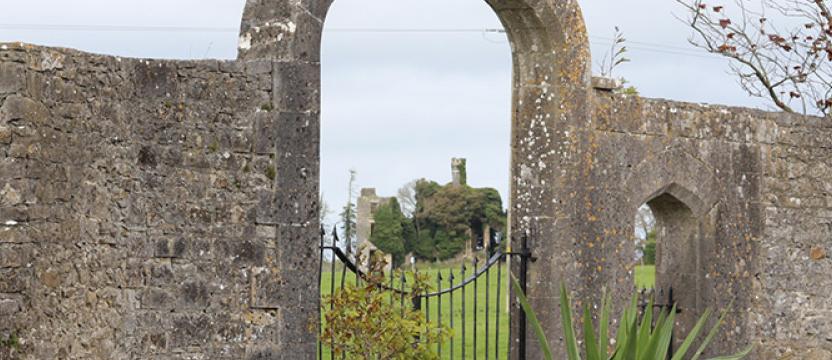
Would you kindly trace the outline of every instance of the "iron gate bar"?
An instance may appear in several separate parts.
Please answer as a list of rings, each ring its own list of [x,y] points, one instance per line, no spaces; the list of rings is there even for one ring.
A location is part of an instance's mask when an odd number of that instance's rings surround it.
[[[438,297],[437,314],[438,323],[437,326],[437,330],[440,330],[442,327],[442,318],[441,314],[442,302],[441,293]],[[437,274],[437,288],[441,288],[442,284],[440,283],[442,282],[441,269]],[[442,345],[441,341],[437,345],[437,349],[441,359],[442,349]]]
[[[400,281],[401,285],[400,298],[400,308],[401,316],[404,316],[404,303],[405,295],[406,277],[404,273],[405,272],[402,272]]]
[[[430,298],[424,298],[425,300],[425,308],[426,320],[429,324],[430,322]]]
[[[391,265],[389,283],[388,288],[390,289],[394,289],[394,272]],[[394,292],[390,291],[390,306],[392,307],[394,300]]]
[[[454,309],[453,302],[454,294],[450,292],[450,310],[451,314],[450,319],[450,327],[452,331],[455,331],[454,322]],[[449,278],[449,286],[452,287],[454,286],[454,275],[453,270],[451,268]],[[451,338],[450,343],[450,358],[453,359],[454,351],[454,340],[455,339]]]
[[[322,281],[324,262],[324,243],[326,234],[325,229],[323,225],[321,225],[320,240],[320,253],[319,266],[318,283],[319,289]],[[319,338],[317,342],[318,344],[318,359],[323,359],[323,345],[320,339],[322,338],[323,334],[323,321],[321,316],[319,316]]]
[[[490,266],[486,270],[486,286],[485,317],[485,360],[488,360],[489,348],[489,315],[490,293]],[[497,266],[499,267],[499,262]]]
[[[521,259],[520,264],[520,287],[523,294],[528,294],[527,289],[527,278],[528,262],[531,258],[531,254],[528,245],[528,233],[524,233],[521,242],[521,251],[520,255]],[[526,324],[527,320],[525,311],[518,311],[519,315],[518,334],[519,343],[518,345],[519,359],[526,359],[526,337],[527,333]]]
[[[474,306],[473,311],[474,315],[473,328],[473,351],[474,359],[478,358],[477,357],[477,330],[478,300],[478,288],[477,284],[478,282],[479,276],[475,276],[473,284],[474,302]],[[474,257],[473,262],[474,269],[477,269],[478,262],[478,258]]]
[[[473,282],[478,277],[484,274],[487,268],[494,265],[499,259],[503,255],[508,255],[510,254],[519,255],[519,253],[506,253],[502,254],[493,255],[484,266],[469,277],[467,278],[461,283],[453,287],[434,292],[421,295],[423,297],[434,297],[440,294],[446,294],[457,290]],[[463,263],[463,279],[465,272],[467,269]]]
[[[466,313],[465,309],[466,301],[466,297],[465,286],[468,282],[466,281],[461,284],[462,290],[462,304],[461,308],[462,324],[462,332],[461,343],[462,359],[465,359],[466,348],[465,344],[466,322]],[[463,279],[465,278],[466,270],[465,262],[463,262],[462,267],[462,275]]]
[[[499,360],[499,338],[500,324],[499,320],[500,316],[500,301],[501,285],[502,279],[501,270],[503,265],[502,262],[497,265],[497,286],[496,305],[495,336],[495,357]]]
[[[682,309],[678,307],[673,295],[673,288],[671,285],[669,288],[667,303],[653,303],[652,309],[658,309],[662,312],[667,312],[668,314],[672,311],[677,314],[682,312]],[[647,293],[646,289],[640,292],[639,305],[638,305],[643,315],[649,305],[649,300],[646,299]],[[668,350],[667,359],[672,357],[674,350],[674,344],[675,336],[672,332]],[[663,294],[663,289],[659,289],[659,294]],[[655,296],[655,291],[653,291],[651,296]]]
[[[335,276],[336,271],[335,266],[335,259],[333,258],[331,262],[330,290],[330,296],[335,294]],[[334,338],[334,331],[333,329],[331,337],[330,360],[334,360],[335,356],[335,350],[334,352],[335,343]],[[337,233],[337,229],[334,225],[333,230],[332,248],[335,248],[338,238]],[[334,311],[334,302],[330,301],[330,311]]]

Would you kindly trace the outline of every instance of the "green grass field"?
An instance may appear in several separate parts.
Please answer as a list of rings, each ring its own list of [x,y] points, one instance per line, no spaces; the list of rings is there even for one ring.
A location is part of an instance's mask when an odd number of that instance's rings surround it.
[[[637,266],[635,270],[635,279],[636,285],[638,289],[650,289],[654,288],[655,284],[655,266],[651,265],[645,265],[643,266]]]
[[[452,310],[449,295],[443,295],[441,310],[442,325],[450,327],[451,318],[449,314],[453,311],[453,344],[454,358],[459,358],[464,344],[466,358],[485,358],[486,303],[488,303],[488,352],[491,359],[507,359],[509,332],[509,318],[507,310],[507,294],[508,278],[506,267],[503,266],[499,287],[501,301],[497,301],[497,271],[495,265],[490,273],[490,286],[486,286],[485,276],[480,277],[477,283],[477,305],[476,309],[477,331],[476,357],[474,357],[474,284],[469,284],[465,290],[465,338],[462,337],[462,297],[459,289],[454,295]],[[637,266],[635,272],[635,281],[638,288],[652,288],[655,281],[655,266]],[[441,272],[443,277],[443,288],[448,287],[447,277],[451,267],[422,269],[418,271],[428,275],[435,287],[436,273]],[[423,302],[422,310],[429,308],[431,321],[437,322],[438,317],[437,298],[431,298],[429,302]],[[321,288],[322,295],[329,295],[333,273],[326,271],[322,275]],[[442,359],[450,359],[451,343],[442,344]],[[340,288],[341,271],[335,271],[335,289]],[[345,284],[354,284],[355,278],[348,270]],[[459,267],[453,267],[456,278],[455,285],[460,282]],[[323,359],[330,359],[330,349],[323,348]],[[499,327],[499,349],[495,349],[496,340],[496,332]],[[486,290],[490,300],[486,302]],[[499,312],[499,322],[496,321]],[[493,355],[499,353],[499,358]],[[472,274],[469,269],[467,275]],[[406,305],[410,303],[405,299]]]

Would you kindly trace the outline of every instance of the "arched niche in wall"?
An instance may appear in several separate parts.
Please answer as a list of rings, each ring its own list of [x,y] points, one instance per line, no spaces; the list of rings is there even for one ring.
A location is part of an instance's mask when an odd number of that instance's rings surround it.
[[[715,260],[709,256],[716,234],[716,220],[718,216],[718,183],[714,172],[688,153],[671,149],[654,158],[643,162],[633,170],[632,177],[624,184],[629,191],[633,218],[641,206],[647,205],[655,218],[656,251],[655,256],[655,281],[654,296],[657,304],[671,305],[675,303],[681,311],[677,313],[677,325],[675,329],[675,341],[678,345],[696,323],[700,315],[708,308],[722,303],[721,295],[709,290],[707,282],[707,270]]]
[[[708,300],[702,298],[701,268],[700,264],[704,261],[700,247],[703,237],[708,235],[703,234],[702,218],[693,212],[692,208],[669,192],[664,192],[645,202],[655,217],[655,281],[654,294],[656,303],[668,305],[676,304],[681,311],[677,315],[677,341],[681,341],[694,324],[702,310],[699,306]]]

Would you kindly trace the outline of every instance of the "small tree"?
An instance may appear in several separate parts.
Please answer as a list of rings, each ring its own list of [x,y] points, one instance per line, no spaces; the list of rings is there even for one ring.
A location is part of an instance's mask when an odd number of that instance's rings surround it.
[[[331,210],[329,207],[328,203],[326,202],[323,194],[320,194],[319,197],[318,209],[319,219],[320,224],[324,227],[326,227],[325,225],[325,221],[327,217],[331,212]]]
[[[828,117],[832,103],[832,14],[829,7],[832,0],[733,0],[732,6],[725,6],[726,0],[717,0],[707,3],[701,0],[676,0],[687,12],[686,23],[693,29],[694,35],[689,41],[695,46],[730,59],[732,72],[736,75],[742,88],[751,96],[769,99],[778,108],[786,112],[818,113]]]
[[[643,264],[648,265],[656,265],[656,234],[655,230],[651,230],[647,235],[646,241],[644,245],[643,256]]]
[[[600,76],[605,77],[614,78],[614,72],[617,67],[623,64],[632,61],[625,56],[628,50],[625,44],[626,40],[623,33],[618,26],[615,26],[611,45],[609,50],[603,57],[600,63],[598,64],[600,69]]]
[[[649,265],[655,264],[655,232],[656,220],[650,207],[647,204],[643,205],[637,210],[635,218],[635,225],[636,247],[641,251],[640,258],[642,265],[648,264]],[[650,260],[652,255],[652,260]]]
[[[348,185],[348,199],[340,214],[341,225],[343,233],[342,241],[345,243],[345,249],[349,252],[353,252],[355,243],[353,241],[356,235],[357,230],[356,221],[356,206],[353,200],[354,192],[354,184],[356,177],[356,171],[352,169],[350,171],[350,177]]]
[[[407,217],[412,217],[414,212],[416,211],[417,202],[416,197],[416,184],[418,180],[415,180],[408,183],[399,189],[397,193],[397,198],[400,204],[402,213]]]
[[[368,276],[362,286],[349,285],[335,294],[327,297],[321,302],[325,320],[321,342],[332,350],[340,359],[342,355],[348,359],[390,359],[395,360],[418,359],[434,360],[440,357],[432,350],[450,338],[452,332],[446,327],[439,327],[435,324],[428,322],[422,312],[414,310],[407,304],[402,307],[398,301],[390,303],[390,292],[379,285],[385,283],[384,269],[385,263],[378,257],[369,260]],[[426,292],[430,289],[425,275],[417,274],[408,294],[418,294]]]
[[[402,225],[405,219],[400,209],[398,201],[393,197],[389,202],[378,207],[374,214],[374,225],[370,240],[379,250],[393,257],[393,266],[397,267],[402,263],[406,251],[405,247],[404,232]]]

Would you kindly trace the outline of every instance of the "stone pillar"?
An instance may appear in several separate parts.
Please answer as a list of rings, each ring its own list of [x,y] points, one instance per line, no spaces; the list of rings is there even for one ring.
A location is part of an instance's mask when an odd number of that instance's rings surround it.
[[[530,265],[528,295],[544,327],[556,358],[564,357],[557,309],[558,285],[564,279],[572,290],[581,293],[590,284],[575,275],[580,253],[574,246],[587,246],[586,237],[578,233],[572,226],[585,222],[590,212],[576,211],[575,207],[588,201],[586,193],[574,190],[587,182],[591,161],[580,156],[590,145],[591,128],[590,105],[590,54],[586,30],[579,5],[573,0],[487,0],[504,25],[511,44],[513,59],[513,92],[510,233],[512,247],[517,249],[522,233],[531,232],[530,245],[538,260]],[[518,357],[518,306],[513,305],[512,358]],[[529,331],[527,358],[540,358],[541,354],[533,333]],[[515,261],[512,271],[520,271]]]
[[[319,223],[317,215],[319,187],[320,75],[320,44],[324,19],[332,0],[248,0],[244,11],[239,40],[239,60],[245,63],[255,63],[273,69],[272,98],[270,120],[275,126],[270,129],[273,142],[270,147],[276,171],[270,194],[263,194],[261,202],[267,204],[268,220],[263,223],[272,226],[276,232],[276,250],[272,262],[264,265],[276,270],[252,285],[252,293],[269,300],[265,310],[273,309],[278,311],[281,323],[273,338],[262,338],[262,346],[249,352],[249,358],[275,358],[312,359],[316,358],[317,330],[309,328],[309,324],[317,324],[320,298],[316,271],[309,271],[319,260]]]

